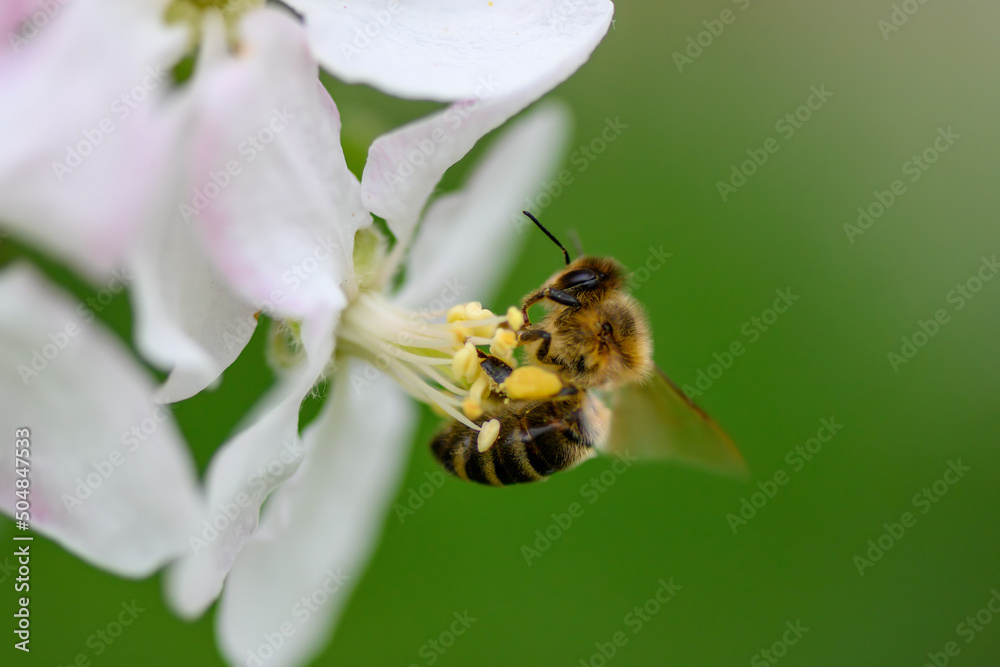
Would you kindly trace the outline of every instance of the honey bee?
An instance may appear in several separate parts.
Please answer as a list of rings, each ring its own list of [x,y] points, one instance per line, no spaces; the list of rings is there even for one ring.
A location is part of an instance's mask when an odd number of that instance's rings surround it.
[[[528,400],[494,399],[474,421],[480,432],[456,421],[448,425],[431,442],[431,450],[446,470],[465,480],[497,486],[541,480],[558,471],[573,468],[598,453],[627,452],[646,458],[665,458],[733,476],[745,475],[745,463],[730,439],[714,421],[695,405],[653,362],[650,327],[643,309],[626,290],[627,273],[613,258],[582,256],[572,262],[564,246],[528,212],[524,212],[563,252],[566,265],[538,289],[525,296],[520,307],[524,322],[516,336],[526,353],[525,363],[547,371],[558,378],[560,387],[550,396]],[[481,369],[500,390],[514,370],[502,360],[479,351]],[[541,301],[547,312],[537,326],[530,323],[527,309]]]

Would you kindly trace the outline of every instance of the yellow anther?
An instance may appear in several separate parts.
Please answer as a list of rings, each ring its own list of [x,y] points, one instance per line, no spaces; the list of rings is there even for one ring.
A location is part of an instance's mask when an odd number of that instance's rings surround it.
[[[490,347],[490,353],[495,356],[506,358],[510,356],[513,349],[517,343],[517,335],[511,329],[498,329],[491,342]]]
[[[470,320],[481,319],[483,311],[482,304],[479,302],[470,302],[465,305],[465,318],[463,319]]]
[[[524,326],[524,317],[521,310],[511,305],[506,312],[507,322],[513,331],[518,331]]]
[[[477,350],[471,343],[467,343],[455,353],[452,359],[452,369],[453,375],[457,378],[463,378],[470,382],[474,380],[479,371],[479,366]]]
[[[478,405],[481,405],[483,398],[489,395],[490,390],[489,380],[484,372],[475,380],[470,389],[469,398]]]
[[[470,365],[465,376],[465,380],[471,384],[475,382],[482,373],[478,358]]]
[[[460,358],[460,366],[456,373],[456,377],[460,377],[470,384],[474,382],[481,373],[478,355],[478,350],[470,343],[466,343],[462,348],[455,356]],[[453,359],[453,371],[456,371],[456,365]]]
[[[452,329],[453,336],[457,345],[463,345],[467,339],[473,335],[473,329],[466,327],[457,327]]]
[[[479,325],[473,329],[473,335],[485,338],[492,338],[497,328],[497,324]],[[494,316],[492,312],[488,309],[482,309],[476,319],[487,319]]]
[[[470,419],[475,420],[483,414],[483,410],[481,406],[472,399],[468,397],[464,399],[462,406],[463,413]]]
[[[452,307],[447,314],[447,322],[452,323],[464,320],[465,318],[465,304],[460,304]]]
[[[498,437],[500,429],[500,422],[496,419],[491,419],[483,425],[479,433],[477,443],[477,448],[480,453],[486,452],[496,441]]]
[[[548,398],[554,396],[562,390],[563,384],[557,375],[540,367],[534,366],[524,366],[513,371],[504,383],[500,387],[506,393],[509,398],[517,400],[530,400]]]

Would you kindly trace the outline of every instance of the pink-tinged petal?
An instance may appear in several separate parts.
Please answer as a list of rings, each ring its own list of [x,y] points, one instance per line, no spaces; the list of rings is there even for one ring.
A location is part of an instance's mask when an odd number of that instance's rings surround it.
[[[16,50],[0,49],[0,88],[3,92],[0,118],[0,223],[12,233],[70,262],[92,277],[110,271],[134,241],[136,230],[147,221],[150,202],[157,200],[158,176],[172,167],[167,160],[171,137],[158,121],[156,110],[170,87],[170,69],[186,48],[186,32],[162,23],[163,2],[151,0],[75,0],[60,7],[49,24]]]
[[[183,218],[175,203],[194,188],[195,180],[187,167],[162,175],[165,194],[159,216],[151,218],[128,262],[134,275],[134,284],[131,293],[136,322],[136,344],[141,353],[154,364],[171,372],[157,396],[163,402],[175,402],[190,397],[213,383],[245,347],[256,328],[257,312],[266,308],[267,304],[255,307],[238,296],[213,263],[204,246],[204,240],[196,225]],[[164,122],[173,126],[176,139],[173,148],[178,155],[194,156],[196,143],[189,128],[198,122],[197,91],[188,88],[178,92],[163,110]],[[225,30],[221,17],[210,13],[205,20],[196,76],[228,57]]]
[[[6,43],[0,43],[0,50],[9,48],[16,49],[33,37],[51,18],[62,6],[52,2],[53,8],[43,6],[41,0],[6,0],[0,8],[0,34],[4,35]],[[38,16],[31,16],[39,8],[43,9]]]
[[[0,275],[0,365],[5,369],[0,381],[4,407],[0,414],[0,430],[12,439],[17,428],[30,429],[28,466],[30,527],[45,534],[89,562],[124,576],[146,576],[184,551],[188,536],[203,512],[203,502],[198,493],[193,462],[168,409],[154,402],[155,383],[114,336],[93,318],[93,314],[47,284],[35,270],[19,264]],[[0,448],[0,505],[5,513],[14,514],[17,476],[12,446]]]
[[[520,211],[535,207],[541,192],[550,203],[553,195],[542,189],[546,185],[555,194],[567,186],[558,182],[556,171],[563,158],[571,124],[569,113],[561,104],[548,103],[530,112],[503,133],[476,167],[463,189],[438,199],[428,208],[409,254],[409,280],[396,297],[396,301],[409,308],[422,309],[435,299],[445,299],[451,291],[457,301],[481,300],[488,303],[514,252],[534,226]]]
[[[167,572],[167,599],[180,616],[191,618],[199,616],[220,593],[224,581],[246,542],[256,531],[261,507],[268,495],[292,475],[301,464],[305,449],[298,434],[298,420],[301,403],[324,373],[333,351],[335,319],[331,319],[315,330],[309,322],[304,323],[301,332],[306,358],[302,364],[288,372],[254,410],[247,426],[221,447],[211,462],[206,479],[208,509],[198,529],[187,538],[189,548],[185,556]]]
[[[243,350],[256,329],[258,307],[248,304],[237,296],[211,263],[202,246],[200,237],[191,226],[176,215],[162,225],[151,225],[141,247],[130,263],[133,280],[131,293],[136,322],[136,345],[145,358],[171,373],[158,393],[158,400],[169,403],[190,397],[212,384]]]
[[[311,44],[324,67],[346,82],[368,84],[399,97],[447,101],[481,96],[482,89],[496,81],[506,90],[535,87],[541,81],[561,80],[559,72],[575,70],[605,33],[613,16],[613,4],[607,0],[496,0],[492,2],[470,2],[466,0],[423,0],[417,3],[376,0],[288,0],[306,19]]]
[[[411,402],[393,382],[384,376],[361,389],[352,388],[350,376],[363,370],[362,362],[354,360],[336,373],[332,393],[318,418],[304,434],[307,455],[297,473],[272,496],[258,531],[242,552],[227,581],[217,616],[217,634],[223,654],[233,665],[243,665],[267,643],[265,637],[285,624],[294,630],[264,663],[275,667],[305,664],[331,637],[334,624],[360,577],[380,534],[386,512],[406,462],[414,411]]]
[[[481,137],[497,127],[563,81],[584,63],[607,29],[605,22],[588,33],[586,38],[578,41],[573,51],[565,54],[558,67],[549,70],[545,77],[534,80],[529,84],[513,87],[502,81],[487,87],[476,97],[457,102],[449,108],[378,138],[371,146],[362,179],[362,201],[369,210],[385,219],[396,236],[405,240],[410,238],[423,206],[446,170],[465,155]]]
[[[355,288],[352,257],[354,236],[357,229],[371,224],[371,217],[361,206],[357,179],[348,171],[340,144],[340,118],[334,103],[318,81],[318,66],[309,53],[304,28],[282,10],[266,8],[248,13],[240,27],[241,49],[201,68],[195,76],[194,166],[195,182],[178,205],[177,212],[203,235],[206,250],[222,274],[248,303],[269,305],[268,312],[301,320],[325,321]]]

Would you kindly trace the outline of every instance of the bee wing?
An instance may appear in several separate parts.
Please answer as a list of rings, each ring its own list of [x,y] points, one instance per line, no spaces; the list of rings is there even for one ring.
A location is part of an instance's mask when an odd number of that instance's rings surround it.
[[[720,427],[672,382],[657,366],[652,376],[643,384],[631,384],[617,390],[612,398],[611,424],[605,448],[609,453],[628,452],[644,458],[667,459],[733,477],[744,478],[747,474],[747,467],[743,458],[731,440]]]

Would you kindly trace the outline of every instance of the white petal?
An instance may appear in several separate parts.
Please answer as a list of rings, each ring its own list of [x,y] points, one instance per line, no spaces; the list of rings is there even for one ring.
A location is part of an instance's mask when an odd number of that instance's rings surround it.
[[[568,111],[560,104],[548,103],[532,111],[503,133],[475,169],[462,191],[437,199],[428,209],[409,254],[409,280],[395,299],[408,308],[423,308],[436,299],[444,299],[452,290],[457,301],[481,300],[488,303],[513,253],[535,226],[521,214],[547,184],[552,192],[567,187],[558,182],[556,171],[563,158],[571,124]],[[553,249],[553,266],[558,255]]]
[[[323,373],[333,351],[333,335],[335,320],[331,319],[320,329],[312,329],[309,322],[303,323],[302,336],[307,357],[304,363],[283,377],[255,409],[249,425],[221,447],[212,460],[207,475],[208,509],[199,528],[189,541],[190,551],[167,573],[167,599],[179,615],[190,618],[200,615],[220,593],[224,581],[245,543],[256,532],[260,508],[269,494],[286,480],[298,469],[305,451],[298,433],[298,418],[301,403]]]
[[[0,49],[0,88],[3,92],[0,120],[0,219],[16,234],[69,261],[92,277],[110,270],[134,240],[136,229],[146,221],[149,202],[153,200],[170,139],[155,113],[170,86],[170,68],[185,49],[186,33],[162,22],[163,3],[157,0],[75,0],[60,6],[53,19],[15,53]]]
[[[171,372],[158,394],[159,401],[175,402],[192,396],[213,383],[243,350],[256,328],[258,308],[248,304],[236,295],[210,262],[194,229],[175,215],[168,223],[151,225],[142,247],[131,263],[134,279],[131,293],[136,322],[136,344],[144,356],[153,363]]]
[[[46,284],[34,270],[19,265],[0,274],[0,343],[0,364],[5,370],[0,379],[0,429],[12,439],[16,427],[31,429],[29,502],[32,528],[48,535],[84,559],[124,576],[145,576],[181,552],[202,511],[192,460],[168,410],[153,402],[154,383],[111,333],[82,314],[88,312]],[[7,514],[15,509],[13,449],[0,447],[0,503]]]
[[[241,50],[200,70],[196,76],[195,103],[197,107],[192,139],[199,150],[192,172],[198,178],[177,209],[203,235],[207,251],[225,277],[248,303],[273,304],[269,311],[288,317],[324,321],[343,304],[344,292],[354,289],[352,254],[355,231],[372,223],[370,216],[360,205],[358,180],[348,171],[339,140],[340,122],[336,107],[317,79],[318,67],[307,50],[304,28],[282,10],[264,8],[247,14],[241,26]]]
[[[274,667],[303,664],[326,643],[353,587],[359,580],[380,533],[389,501],[393,496],[405,463],[414,411],[410,400],[385,376],[358,390],[351,386],[350,376],[363,370],[362,362],[354,361],[336,374],[336,383],[320,417],[309,428],[304,438],[308,453],[295,476],[272,496],[259,530],[243,550],[226,583],[217,617],[218,635],[222,651],[231,664],[244,664],[250,654],[259,650],[267,633],[281,632],[282,623],[294,631],[265,663]],[[303,597],[311,598],[314,612],[301,603]]]
[[[613,4],[607,0],[495,0],[489,3],[464,0],[423,0],[417,3],[376,0],[289,0],[289,4],[305,15],[311,43],[324,67],[343,81],[369,84],[395,96],[446,101],[479,96],[487,82],[497,82],[505,91],[531,87],[543,80],[560,80],[581,64],[604,35],[613,15]]]
[[[500,91],[488,98],[460,102],[445,110],[378,138],[370,148],[362,179],[362,199],[369,210],[385,219],[396,237],[408,240],[428,198],[446,170],[465,155],[479,139],[540,97],[575,70],[586,55],[581,53],[582,58],[559,72],[556,78],[539,82],[535,86],[511,92]],[[525,163],[534,158],[528,153],[524,157]]]
[[[175,402],[192,396],[213,383],[245,347],[256,328],[258,308],[241,299],[213,263],[204,246],[203,237],[195,225],[183,219],[175,203],[189,192],[194,180],[191,171],[193,156],[205,149],[197,145],[190,129],[197,121],[196,91],[189,87],[178,92],[163,111],[164,123],[171,126],[178,169],[161,174],[164,193],[157,215],[151,216],[127,262],[134,280],[130,294],[134,310],[136,345],[145,358],[170,374],[158,393],[158,399],[164,402]],[[225,37],[220,18],[211,13],[206,19],[196,77],[207,63],[214,63],[225,50]]]

